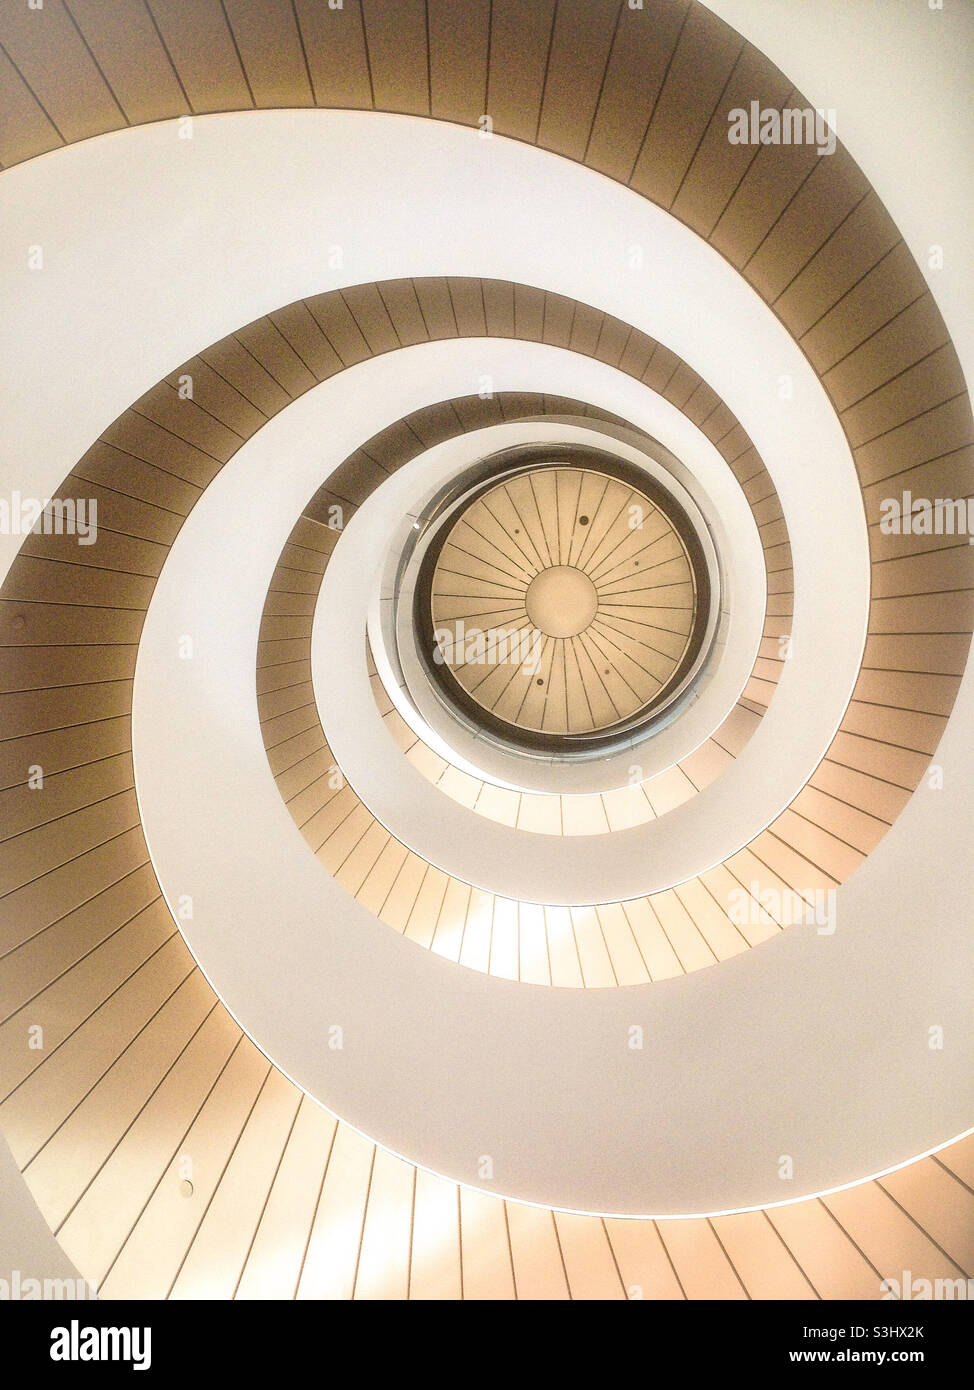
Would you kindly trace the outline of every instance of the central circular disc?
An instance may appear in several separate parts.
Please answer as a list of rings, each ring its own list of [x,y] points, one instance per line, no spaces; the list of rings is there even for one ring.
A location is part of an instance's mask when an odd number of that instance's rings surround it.
[[[596,586],[586,573],[572,566],[560,565],[542,570],[530,583],[525,596],[525,605],[530,623],[547,636],[554,638],[570,638],[578,635],[590,626],[598,611],[599,601]]]
[[[650,713],[691,663],[708,607],[700,604],[702,577],[684,538],[686,526],[673,499],[641,474],[554,461],[518,469],[479,490],[457,508],[426,556],[426,587],[418,591],[418,639],[428,644],[430,675],[469,718],[504,737],[514,730],[530,748],[561,748],[552,741],[590,738]]]

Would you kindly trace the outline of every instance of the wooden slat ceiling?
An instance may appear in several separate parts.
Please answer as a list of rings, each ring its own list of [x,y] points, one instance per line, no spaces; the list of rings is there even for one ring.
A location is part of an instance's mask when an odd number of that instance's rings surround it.
[[[410,939],[471,968],[540,985],[600,987],[644,983],[705,967],[767,939],[794,920],[787,905],[842,881],[876,843],[907,800],[906,788],[863,775],[843,760],[838,740],[788,814],[725,864],[674,890],[642,899],[573,910],[509,902],[446,875],[404,847],[374,819],[336,767],[317,714],[310,677],[311,614],[337,533],[327,527],[329,506],[360,503],[385,476],[429,446],[461,431],[544,410],[571,415],[589,409],[569,400],[502,397],[486,403],[475,397],[424,408],[370,439],[328,480],[291,534],[270,584],[258,647],[258,710],[270,765],[292,817],[320,861],[364,906]],[[708,742],[676,767],[639,785],[594,797],[509,794],[463,774],[432,753],[403,723],[374,673],[373,688],[380,710],[403,752],[428,779],[467,808],[519,829],[551,834],[603,833],[650,820],[681,804],[720,774],[754,731],[759,707],[745,698]],[[782,908],[770,914],[758,899],[769,888]],[[743,892],[751,904],[744,922],[731,909]],[[331,488],[340,476],[341,498]]]
[[[78,766],[95,761],[108,733],[124,738],[140,616],[180,515],[248,433],[308,385],[369,352],[364,331],[386,301],[393,343],[404,330],[392,326],[402,294],[367,286],[289,307],[241,331],[181,368],[122,417],[78,466],[72,487],[84,497],[94,485],[111,505],[102,511],[105,544],[82,556],[59,537],[34,537],[12,571],[4,596],[11,658],[7,802],[25,830],[15,847],[42,897],[46,883],[70,879],[79,834],[120,838],[136,828],[123,798],[92,793],[100,818],[89,832],[85,783]],[[648,979],[710,963],[781,927],[763,912],[751,927],[727,929],[727,895],[756,880],[801,890],[837,883],[875,844],[928,764],[917,743],[935,738],[950,705],[941,703],[939,714],[885,707],[896,742],[866,738],[857,728],[843,729],[816,775],[784,817],[702,886],[718,906],[701,896],[692,914],[677,894],[665,899],[663,920],[654,906],[639,908],[635,926],[623,912],[569,921],[555,913],[544,927],[551,957],[549,978],[560,983],[611,983],[630,977]],[[311,694],[283,689],[305,659],[310,619],[278,614],[261,650],[262,682],[276,682],[277,710],[263,728],[277,767],[301,778],[299,743],[315,738]],[[415,283],[416,302],[438,306],[449,327],[467,332],[469,311],[479,331],[489,328],[495,304],[518,301],[519,288],[455,281]],[[395,426],[343,465],[316,503],[333,497],[350,508],[395,465],[406,431]],[[465,937],[464,961],[505,973],[541,969],[543,958],[520,946],[521,922],[492,913],[485,955],[475,932]],[[671,786],[636,792],[653,814],[665,812],[718,772],[747,730],[737,727],[718,734],[722,741],[699,769],[676,769]],[[335,869],[345,866],[343,848],[362,818],[344,801],[314,822],[321,806],[302,816],[321,853]],[[516,816],[520,827],[582,832],[602,828],[595,817],[541,799],[522,798]],[[719,403],[711,404],[700,425],[748,478],[761,467],[742,432]],[[66,812],[50,816],[21,780],[23,763],[46,758],[49,772],[65,771]],[[399,925],[435,938],[436,922],[408,896],[409,869],[393,897]],[[577,313],[565,302],[543,295],[540,322],[570,344]],[[949,667],[947,686],[921,665],[914,675],[942,702],[956,683],[966,648],[943,656]],[[321,578],[298,549],[286,586],[312,597]],[[413,435],[415,449],[442,436],[443,420],[434,413]],[[174,382],[188,370],[203,386],[195,401],[179,401]],[[472,790],[442,767],[434,776],[461,799]],[[348,867],[368,878],[373,834]],[[657,359],[657,347],[630,334],[638,363]],[[593,346],[621,335],[613,321],[597,323]],[[98,654],[63,650],[83,638],[99,642]],[[901,664],[910,662],[908,643],[887,650]],[[83,654],[82,684],[64,685]],[[484,798],[483,812],[504,818],[509,812]],[[453,419],[472,418],[473,405],[457,404]],[[622,823],[602,801],[605,828]],[[16,914],[21,898],[12,891],[4,905]],[[40,821],[45,833],[34,841],[25,832]],[[376,864],[381,875],[389,869],[389,853]],[[101,825],[117,805],[122,819]],[[902,622],[916,628],[912,604]],[[767,508],[762,487],[752,507]],[[497,402],[478,407],[504,416]],[[666,364],[671,377],[680,373],[679,362]],[[509,944],[495,952],[490,944],[495,938]],[[305,813],[314,789],[299,804]]]
[[[0,1120],[36,1200],[79,1270],[98,1287],[100,1298],[613,1299],[878,1299],[885,1279],[959,1279],[974,1270],[974,1142],[969,1138],[880,1180],[818,1199],[739,1215],[660,1222],[583,1217],[529,1207],[455,1185],[387,1154],[323,1110],[269,1064],[217,1003],[181,944],[162,933],[149,951],[116,960],[103,983],[114,995],[90,994],[59,1013],[48,1000],[30,1008],[30,1019],[50,1028],[47,1054],[20,1049],[19,1078],[5,1076]],[[117,929],[130,944],[138,933],[134,923]],[[9,1034],[21,1021],[16,1014],[1,1027]],[[58,1084],[51,1083],[50,1060],[57,1059]],[[76,966],[68,984],[83,986]]]
[[[651,708],[672,682],[688,649],[697,611],[695,575],[686,547],[664,511],[628,484],[590,470],[562,467],[535,470],[499,484],[468,506],[450,528],[432,575],[431,618],[434,630],[451,635],[450,660],[444,667],[478,706],[517,729],[566,734],[604,730]],[[477,633],[495,634],[481,652],[476,646]]]
[[[257,657],[258,713],[270,767],[293,820],[321,862],[363,906],[410,939],[471,968],[532,983],[596,988],[647,982],[704,967],[767,939],[793,920],[786,914],[771,915],[753,898],[753,920],[738,926],[727,913],[734,894],[772,885],[787,904],[788,885],[753,857],[651,898],[573,910],[511,902],[446,875],[407,849],[375,820],[336,767],[318,718],[311,681],[311,626],[318,590],[339,533],[328,524],[336,499],[331,477],[293,529],[271,580],[262,618]],[[370,663],[373,692],[390,731],[415,767],[450,797],[491,819],[543,834],[598,834],[648,821],[689,799],[721,773],[741,750],[756,727],[764,706],[744,696],[714,735],[679,765],[646,781],[602,795],[564,797],[509,793],[474,779],[447,764],[413,734],[398,715]],[[503,392],[487,402],[475,396],[422,408],[365,443],[354,458],[369,460],[383,478],[434,443],[502,421],[547,414],[626,423],[571,399]],[[342,465],[343,493],[361,503],[379,481]],[[809,888],[811,868],[805,864],[802,884]]]
[[[330,789],[320,775],[331,765],[321,727],[293,729],[312,709],[310,682],[310,620],[329,555],[337,537],[332,525],[348,518],[381,480],[434,444],[462,433],[510,420],[544,414],[588,418],[624,426],[627,422],[574,400],[527,393],[502,393],[488,399],[472,396],[425,407],[380,432],[337,469],[309,504],[283,550],[265,602],[258,655],[258,706],[273,772],[299,827],[307,824],[328,798]],[[598,795],[549,796],[512,792],[480,782],[452,767],[409,733],[370,666],[375,700],[403,751],[424,776],[461,804],[497,822],[540,833],[578,835],[605,833],[645,822],[677,806],[715,779],[743,749],[768,703],[782,666],[776,638],[766,636],[755,664],[755,670],[735,708],[707,741],[674,768],[647,781]],[[775,549],[786,532],[782,520],[779,535],[770,537]],[[787,620],[779,616],[766,618],[766,629]],[[765,913],[761,921],[769,930],[777,930]],[[717,958],[704,949],[702,962]],[[668,958],[679,970],[678,960],[670,951]]]
[[[171,381],[159,384],[109,428],[73,471],[60,495],[99,496],[105,539],[82,556],[53,537],[31,537],[0,594],[0,629],[5,647],[1,948],[4,959],[0,1120],[38,1201],[68,1252],[106,1294],[417,1296],[618,1296],[635,1284],[653,1296],[876,1297],[881,1274],[970,1275],[974,1179],[970,1140],[874,1183],[818,1201],[707,1222],[611,1222],[542,1212],[458,1188],[383,1155],[295,1091],[240,1034],[197,971],[162,901],[141,834],[129,763],[131,682],[142,619],[167,548],[200,492],[257,424],[316,381],[411,330],[375,338],[365,299],[349,291],[290,307],[204,351],[193,364],[207,397],[177,405]],[[42,9],[0,2],[0,160],[5,166],[110,129],[179,115],[271,105],[325,105],[409,111],[472,124],[489,113],[496,131],[583,161],[668,208],[721,252],[773,307],[822,378],[853,448],[870,526],[873,590],[866,660],[843,726],[808,789],[726,872],[800,874],[814,859],[838,874],[873,844],[927,770],[957,690],[972,627],[971,554],[964,537],[881,536],[878,503],[890,492],[972,494],[971,410],[959,365],[924,279],[878,198],[843,147],[826,160],[804,146],[733,147],[725,140],[727,111],[748,96],[772,106],[807,104],[767,60],[699,4],[665,0],[638,9],[578,0],[480,0],[465,6],[461,39],[453,4],[349,0],[336,12],[308,0],[47,0]],[[665,393],[731,449],[735,432],[703,382],[687,384],[665,348],[632,333],[621,347],[604,316],[572,313],[545,294],[539,336],[603,358]],[[476,282],[416,282],[426,332],[443,313],[460,333],[508,332],[503,302]],[[776,497],[750,498],[785,545]],[[273,665],[300,661],[301,640],[281,638]],[[26,792],[25,766],[44,765],[45,793]],[[44,1051],[23,1047],[27,1025],[45,1026]],[[196,1157],[189,1192],[178,1166],[187,1151]],[[748,444],[741,440],[734,471],[747,469]],[[778,599],[790,613],[788,566]],[[521,292],[534,312],[538,291]]]
[[[641,11],[590,2],[525,8],[506,0],[469,12],[462,41],[455,29],[455,6],[417,5],[354,4],[327,13],[314,5],[189,3],[131,0],[109,7],[92,0],[69,8],[53,0],[39,12],[11,4],[0,7],[0,40],[8,59],[8,163],[104,129],[167,115],[275,104],[336,104],[405,111],[476,122],[472,104],[464,115],[456,106],[456,92],[481,93],[497,132],[531,140],[586,162],[666,206],[732,261],[776,310],[820,372],[845,425],[866,491],[877,595],[915,600],[905,629],[889,608],[876,610],[877,635],[908,639],[926,619],[959,635],[970,629],[969,557],[947,536],[935,562],[899,563],[925,547],[910,537],[884,538],[878,530],[879,482],[915,492],[947,473],[955,496],[970,491],[971,417],[960,369],[929,291],[881,204],[841,145],[833,158],[819,159],[807,146],[731,146],[726,139],[726,113],[747,91],[767,105],[802,104],[802,99],[762,56],[702,6],[667,0]],[[897,683],[872,676],[856,691],[856,735],[881,744],[877,689],[935,716],[943,702],[921,690],[901,663]],[[682,385],[660,346],[641,378],[672,391]],[[121,90],[125,83],[153,96],[152,116]],[[589,324],[572,325],[573,345],[592,350]],[[270,53],[280,77],[269,86],[260,78]],[[194,81],[188,69],[203,51],[207,60]],[[927,745],[914,739],[911,750],[922,757]],[[348,86],[359,73],[357,96]]]

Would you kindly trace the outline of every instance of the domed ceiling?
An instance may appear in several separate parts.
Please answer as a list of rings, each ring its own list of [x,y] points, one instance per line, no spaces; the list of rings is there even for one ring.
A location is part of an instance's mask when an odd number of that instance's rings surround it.
[[[560,735],[602,732],[653,712],[693,660],[693,640],[706,621],[707,571],[697,576],[688,552],[692,534],[683,539],[657,491],[655,504],[643,490],[613,475],[578,465],[522,466],[511,479],[490,483],[453,515],[429,558],[428,592],[434,664],[456,683],[468,709],[475,705],[498,723],[534,733]]]
[[[9,1193],[38,1216],[10,1233],[111,1299],[881,1299],[904,1281],[974,1278],[974,1096],[969,1006],[970,640],[974,622],[974,552],[963,524],[974,481],[967,335],[944,262],[893,219],[905,202],[841,61],[833,82],[851,116],[818,106],[834,37],[790,45],[764,7],[681,0],[348,0],[336,7],[304,0],[0,0],[0,79],[12,394],[2,502],[0,956],[0,1118]],[[875,22],[876,42],[902,49],[910,18]]]

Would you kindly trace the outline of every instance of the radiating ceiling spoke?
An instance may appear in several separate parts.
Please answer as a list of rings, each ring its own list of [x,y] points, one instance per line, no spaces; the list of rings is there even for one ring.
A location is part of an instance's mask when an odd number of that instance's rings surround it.
[[[697,601],[696,578],[686,545],[664,509],[628,483],[594,470],[572,465],[542,465],[489,487],[456,516],[436,562],[431,600],[435,626],[485,630],[471,645],[457,643],[459,659],[448,664],[448,674],[476,704],[502,721],[526,731],[564,735],[599,732],[649,709],[683,662],[691,640]],[[526,671],[540,652],[540,667],[531,679]],[[649,538],[631,525],[634,516],[640,527],[651,524]],[[541,646],[529,651],[534,632]]]

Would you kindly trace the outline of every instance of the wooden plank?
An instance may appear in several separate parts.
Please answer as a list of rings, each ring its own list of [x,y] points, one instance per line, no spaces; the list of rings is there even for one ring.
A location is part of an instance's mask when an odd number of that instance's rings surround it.
[[[6,115],[0,126],[0,164],[7,167],[55,148],[63,143],[60,133],[28,85],[20,75],[5,53],[0,50],[0,107]]]
[[[85,454],[72,471],[72,476],[90,483],[100,484],[116,493],[142,501],[147,505],[172,513],[178,520],[186,516],[199,498],[202,488],[177,476],[154,463],[148,463],[100,439]]]
[[[735,193],[721,215],[709,238],[712,244],[740,269],[755,252],[821,158],[814,146],[777,144],[760,147]],[[800,92],[792,89],[784,104],[791,107],[808,105]]]
[[[861,200],[793,280],[788,283],[774,303],[776,310],[791,333],[798,338],[827,311],[895,246],[900,238],[892,221],[876,194],[870,191]]]
[[[201,113],[252,108],[255,104],[239,59],[232,35],[219,0],[196,0],[189,6],[182,0],[146,0],[149,8],[179,76],[193,111]]]
[[[0,900],[0,927],[5,950],[11,950],[147,861],[148,855],[140,826],[128,831],[84,853],[79,859],[35,880]]]
[[[711,1222],[702,1218],[658,1222],[659,1233],[688,1298],[693,1299],[717,1299],[730,1301],[745,1300],[747,1296],[739,1276],[716,1234]]]
[[[194,357],[166,377],[171,388],[184,394],[190,389],[194,401],[236,435],[246,437],[266,422],[267,416],[253,405],[244,394],[232,385],[200,357]]]
[[[344,1125],[339,1124],[328,1161],[297,1291],[298,1299],[349,1299],[352,1295],[375,1148],[366,1139]]]
[[[103,434],[102,440],[124,454],[129,454],[201,489],[207,486],[219,470],[222,461],[209,455],[181,437],[176,435],[133,407],[124,412]]]
[[[555,1211],[554,1218],[569,1288],[573,1300],[588,1300],[619,1299],[625,1295],[603,1222],[599,1218]]]
[[[183,1051],[214,1006],[214,995],[204,977],[194,970],[126,1048],[119,1039],[119,1055],[30,1163],[26,1171],[32,1194],[51,1225],[56,1228],[64,1220],[163,1079],[173,1059]]]
[[[738,34],[703,6],[693,6],[689,11],[630,180],[630,187],[666,207],[670,207],[711,119],[725,85],[743,49],[744,41]]]
[[[429,336],[433,339],[457,337],[458,331],[448,285],[444,277],[423,277],[414,279],[413,284]]]
[[[186,96],[145,4],[140,0],[118,0],[110,6],[95,0],[71,0],[70,10],[76,24],[130,123],[135,124],[171,118],[187,113],[190,109]]]
[[[271,313],[268,318],[306,368],[321,382],[342,369],[343,364],[334,348],[325,336],[304,301],[298,301],[280,310]]]
[[[152,924],[140,916],[148,906],[159,899],[159,887],[151,866],[147,862],[125,874],[86,902],[7,954],[4,959],[3,977],[0,981],[0,1016],[7,1018],[33,1000],[110,938],[130,924],[137,930],[150,930]],[[172,924],[157,916],[152,920],[159,929],[158,945],[171,933]]]
[[[954,347],[949,342],[842,412],[840,417],[850,443],[854,448],[882,435],[934,408],[965,391],[965,381]]]
[[[843,147],[839,146],[832,155],[819,156],[809,175],[747,265],[745,273],[766,300],[773,303],[801,270],[840,227],[868,192],[868,184],[860,170]]]
[[[416,292],[410,279],[380,282],[377,287],[381,300],[394,327],[399,343],[405,347],[429,340],[429,336]]]
[[[427,6],[430,50],[431,114],[437,118],[474,126],[487,111],[487,70],[491,0],[468,0],[461,6],[450,0],[430,0]]]
[[[104,1298],[124,1296],[151,1298],[167,1298],[179,1273],[187,1251],[220,1184],[221,1178],[237,1147],[271,1067],[249,1040],[243,1037],[183,1139],[180,1152],[173,1157],[99,1290]],[[192,1162],[192,1178],[184,1178],[182,1168],[184,1157]]]
[[[347,288],[340,293],[373,355],[396,349],[401,345],[391,320],[375,284],[367,284]]]
[[[313,373],[270,318],[262,318],[237,331],[236,338],[242,345],[287,394],[290,399],[296,398],[312,387],[317,382]]]
[[[672,56],[690,8],[688,0],[646,0],[642,10],[623,7],[606,70],[604,83],[592,126],[585,163],[621,182],[628,182],[634,166]]]
[[[301,107],[314,105],[314,97],[305,62],[291,0],[232,0],[224,0],[225,11],[256,107]]]
[[[487,110],[497,133],[534,143],[536,139],[549,49],[555,12],[555,0],[532,0],[531,6],[524,6],[520,0],[492,0]]]
[[[341,9],[335,9],[319,0],[295,0],[295,10],[317,105],[323,107],[372,109],[373,100],[360,0],[345,0]]]
[[[234,1297],[241,1299],[294,1298],[331,1144],[336,1130],[336,1120],[304,1094],[268,1197]]]
[[[55,1054],[49,1047],[45,1061],[0,1105],[0,1119],[6,1139],[18,1163],[23,1167],[83,1099],[123,1051],[196,968],[179,935],[172,936],[84,1022],[58,1046],[56,1064],[50,1065]]]
[[[124,114],[61,0],[48,0],[42,9],[32,9],[26,4],[7,4],[0,11],[0,42],[34,97],[66,143],[86,139],[127,124]]]
[[[3,839],[8,840],[63,818],[87,806],[134,787],[134,779],[130,753],[124,752],[59,774],[45,773],[43,787],[35,790],[23,785],[0,792],[0,808],[2,812]]]
[[[459,1216],[460,1212],[459,1191],[456,1185],[418,1168],[415,1174],[409,1293],[410,1299],[427,1300],[458,1300],[462,1295]]]
[[[426,15],[425,0],[361,0],[375,104],[377,109],[416,115],[430,115]]]
[[[671,207],[672,212],[701,235],[709,236],[761,147],[742,144],[730,144],[728,113],[736,109],[749,110],[751,101],[757,100],[762,110],[782,108],[790,92],[790,83],[776,69],[771,68],[765,56],[749,44],[745,44],[714,114],[688,169]]]
[[[214,1009],[114,1151],[58,1234],[68,1254],[85,1270],[86,1276],[97,1282],[102,1280],[164,1175],[174,1155],[178,1155],[197,1112],[204,1105],[241,1034],[224,1009]]]
[[[906,244],[900,241],[812,327],[802,336],[801,345],[817,371],[824,372],[915,300],[927,293],[922,275]]]
[[[917,417],[893,428],[853,451],[861,481],[866,485],[897,475],[930,460],[941,458],[970,444],[973,432],[970,400],[965,392],[926,411]]]
[[[538,145],[578,161],[584,159],[618,20],[625,6],[618,0],[562,0],[557,7],[550,45],[537,137]]]
[[[281,1073],[272,1066],[218,1183],[212,1199],[190,1243],[171,1292],[173,1298],[232,1299],[294,1121],[302,1093]]]

